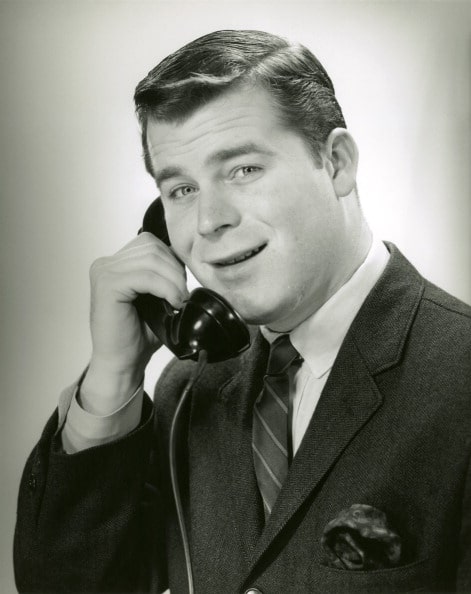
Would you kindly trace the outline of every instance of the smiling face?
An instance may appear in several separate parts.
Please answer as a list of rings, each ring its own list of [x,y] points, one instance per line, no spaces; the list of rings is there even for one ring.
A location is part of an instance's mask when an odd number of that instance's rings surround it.
[[[338,199],[333,160],[325,159],[322,166],[316,161],[300,136],[284,127],[268,92],[256,87],[234,89],[203,106],[181,123],[149,120],[147,134],[150,157],[156,181],[161,192],[172,248],[203,286],[213,289],[227,299],[248,323],[265,324],[276,330],[290,330],[319,308],[351,274],[352,229],[351,204],[356,198]]]

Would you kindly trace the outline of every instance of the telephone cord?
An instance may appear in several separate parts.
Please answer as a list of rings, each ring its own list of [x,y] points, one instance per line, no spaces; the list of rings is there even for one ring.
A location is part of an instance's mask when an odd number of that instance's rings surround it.
[[[181,412],[194,384],[198,379],[206,366],[207,360],[207,353],[204,349],[199,352],[198,362],[185,387],[180,398],[172,420],[169,442],[169,452],[170,472],[172,489],[175,502],[178,521],[184,552],[189,594],[194,594],[193,576],[188,535],[185,524],[177,473],[176,454],[177,428]]]

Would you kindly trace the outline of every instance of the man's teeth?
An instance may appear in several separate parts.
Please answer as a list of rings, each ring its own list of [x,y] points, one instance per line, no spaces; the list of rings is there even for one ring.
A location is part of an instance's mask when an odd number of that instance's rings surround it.
[[[233,259],[224,261],[219,264],[224,266],[234,264],[245,260],[251,257],[261,251],[262,247],[259,247]]]

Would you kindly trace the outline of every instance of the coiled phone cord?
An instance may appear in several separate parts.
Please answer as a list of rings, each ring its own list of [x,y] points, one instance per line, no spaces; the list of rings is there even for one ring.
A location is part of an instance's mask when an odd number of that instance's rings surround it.
[[[180,492],[177,475],[176,458],[176,452],[177,430],[180,414],[195,382],[197,381],[205,367],[207,362],[207,351],[201,350],[198,358],[198,362],[183,391],[174,414],[171,426],[169,442],[169,452],[170,472],[172,489],[175,502],[179,526],[184,552],[189,594],[194,594],[193,576],[188,536],[185,525]]]

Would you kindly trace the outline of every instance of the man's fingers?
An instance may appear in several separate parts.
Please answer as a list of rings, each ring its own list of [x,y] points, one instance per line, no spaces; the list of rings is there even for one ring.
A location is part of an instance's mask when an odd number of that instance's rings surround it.
[[[173,283],[185,297],[188,293],[186,285],[186,279],[184,273],[184,269],[180,266],[177,267],[173,264],[162,258],[160,254],[148,253],[139,258],[125,258],[121,260],[110,263],[106,270],[107,273],[119,275],[124,275],[128,273],[143,271],[148,271],[160,276],[164,279]]]
[[[165,299],[176,309],[180,309],[188,295],[186,288],[183,292],[181,287],[172,281],[151,270],[135,270],[119,276],[120,278],[116,280],[116,285],[115,289],[117,294],[122,296],[122,302],[128,302],[133,301],[138,294],[144,294],[149,293],[157,297]]]
[[[175,307],[180,307],[183,300],[188,297],[184,267],[172,252],[170,248],[150,233],[144,233],[134,239],[112,256],[97,259],[92,265],[90,272],[92,290],[95,295],[116,295],[111,299],[117,302],[132,302],[138,293],[149,293],[167,300]]]
[[[151,233],[147,232],[143,232],[122,248],[112,257],[119,258],[131,256],[137,257],[147,252],[154,252],[161,254],[162,258],[167,259],[170,263],[174,263],[183,266],[171,248]]]
[[[156,257],[147,257],[151,262],[147,267],[139,265],[133,260],[117,266],[103,265],[99,262],[93,264],[90,272],[92,296],[92,301],[103,303],[132,303],[138,294],[149,293],[167,300],[173,307],[180,308],[183,302],[188,296],[188,291],[182,273],[176,274],[175,270],[165,262],[160,261],[158,268],[154,266]]]

